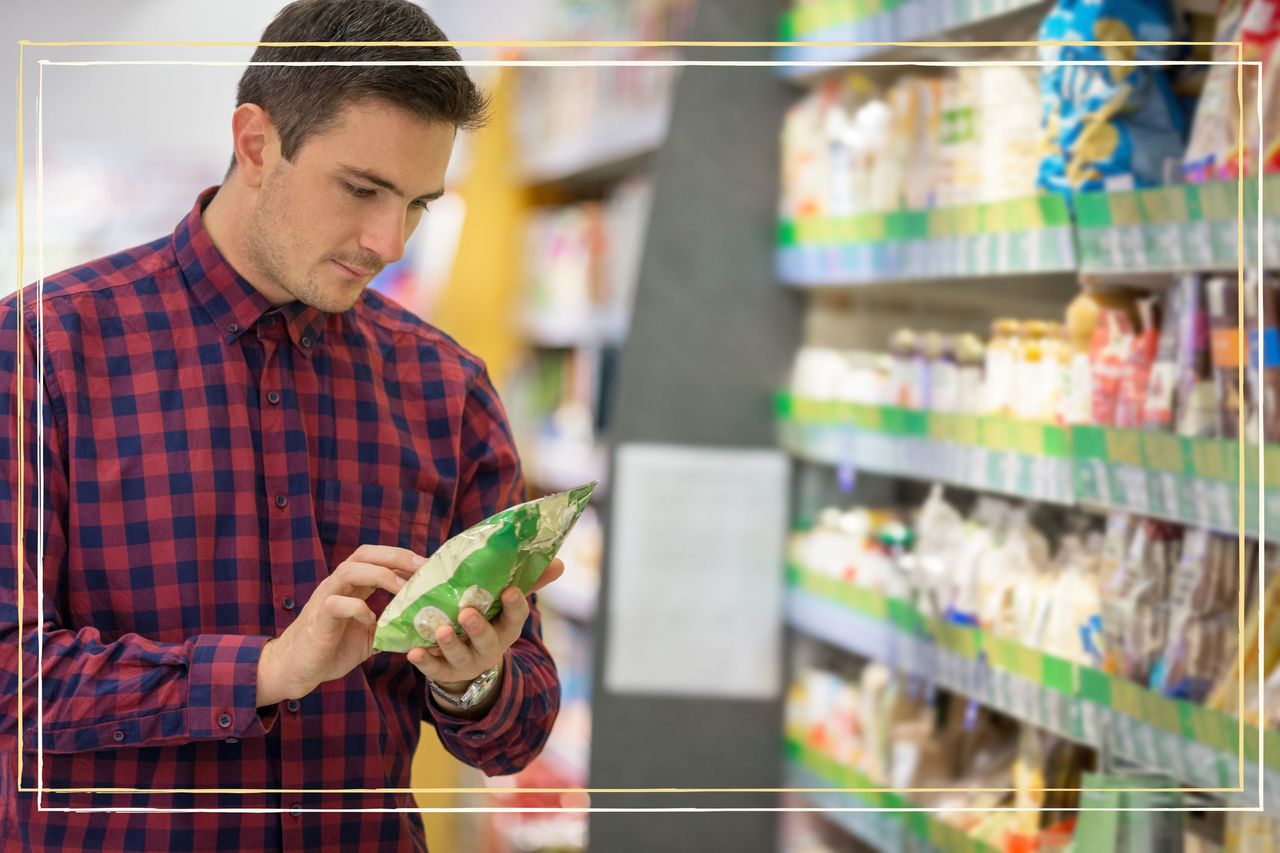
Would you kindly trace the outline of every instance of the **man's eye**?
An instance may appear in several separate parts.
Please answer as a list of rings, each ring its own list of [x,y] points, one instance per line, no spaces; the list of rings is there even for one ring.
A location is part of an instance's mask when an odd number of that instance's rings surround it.
[[[429,209],[428,203],[424,201],[415,201],[411,203],[411,207],[422,212],[426,213]]]
[[[367,198],[374,195],[375,191],[367,188],[361,187],[347,183],[345,184],[346,188],[350,194],[358,198]]]

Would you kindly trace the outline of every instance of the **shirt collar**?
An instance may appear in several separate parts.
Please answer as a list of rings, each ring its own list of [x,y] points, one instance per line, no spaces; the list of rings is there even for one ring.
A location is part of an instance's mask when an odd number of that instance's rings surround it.
[[[202,221],[202,211],[219,189],[215,185],[201,192],[189,214],[178,224],[173,235],[174,248],[180,271],[188,287],[218,328],[224,340],[233,341],[253,327],[264,314],[273,311],[274,306],[231,266],[214,244]],[[290,337],[301,353],[309,357],[320,339],[328,318],[327,314],[298,300],[278,308],[278,316],[283,318]]]

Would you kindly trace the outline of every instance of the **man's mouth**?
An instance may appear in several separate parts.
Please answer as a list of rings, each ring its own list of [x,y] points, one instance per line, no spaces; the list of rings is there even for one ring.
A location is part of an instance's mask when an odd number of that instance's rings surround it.
[[[376,271],[367,271],[352,267],[335,260],[331,259],[334,264],[349,277],[359,279],[372,277]]]

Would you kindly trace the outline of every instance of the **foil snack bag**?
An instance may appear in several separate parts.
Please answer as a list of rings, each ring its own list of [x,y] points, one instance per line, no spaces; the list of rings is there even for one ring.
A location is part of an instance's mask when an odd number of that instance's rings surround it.
[[[378,621],[373,651],[406,652],[415,647],[436,646],[435,631],[448,624],[461,636],[466,634],[458,622],[459,611],[472,606],[491,620],[501,611],[500,593],[507,587],[515,585],[526,595],[555,556],[562,543],[585,508],[596,483],[592,483],[517,505],[498,513],[449,539],[429,558],[385,608]]]

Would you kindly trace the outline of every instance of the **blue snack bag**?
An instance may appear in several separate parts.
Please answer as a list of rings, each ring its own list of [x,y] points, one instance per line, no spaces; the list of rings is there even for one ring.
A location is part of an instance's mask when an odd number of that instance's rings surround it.
[[[1167,162],[1182,160],[1188,123],[1164,66],[1082,64],[1069,66],[1063,62],[1152,61],[1176,59],[1176,46],[1152,45],[1041,45],[1039,58],[1053,64],[1042,67],[1043,123],[1050,151],[1041,163],[1037,185],[1046,190],[1070,196],[1073,192],[1099,190],[1119,184],[1127,187],[1159,185]],[[1041,41],[1146,42],[1175,40],[1174,10],[1167,0],[1060,0],[1042,23],[1038,36]]]

